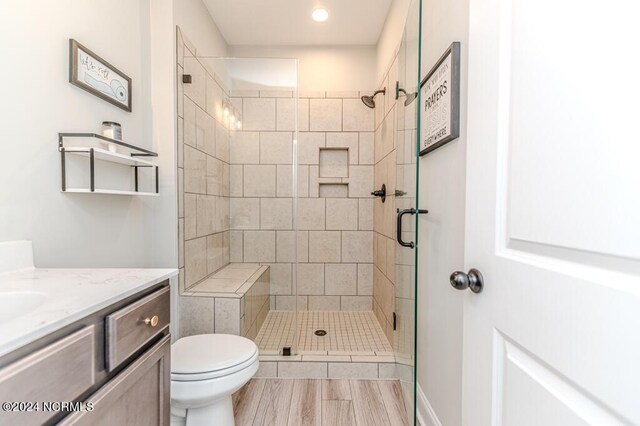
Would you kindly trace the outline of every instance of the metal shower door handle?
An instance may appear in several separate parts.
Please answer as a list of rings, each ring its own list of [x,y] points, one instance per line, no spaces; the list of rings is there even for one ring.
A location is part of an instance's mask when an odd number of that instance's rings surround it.
[[[404,242],[402,239],[402,218],[405,214],[409,214],[413,215],[417,213],[420,214],[427,214],[429,210],[420,209],[416,210],[415,208],[409,208],[411,209],[397,210],[397,227],[396,232],[397,236],[397,240],[400,245],[404,247],[408,247],[412,249],[415,247],[415,243],[413,241],[409,242]]]

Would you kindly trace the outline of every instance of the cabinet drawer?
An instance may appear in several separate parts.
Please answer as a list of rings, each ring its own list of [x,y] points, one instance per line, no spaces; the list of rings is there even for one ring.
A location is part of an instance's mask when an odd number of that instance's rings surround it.
[[[94,384],[95,334],[93,325],[84,328],[27,356],[5,367],[0,370],[0,402],[34,402],[73,401]],[[58,413],[54,411],[43,411],[41,406],[39,411],[23,412],[0,412],[0,424],[39,425]]]
[[[107,370],[111,371],[166,328],[170,321],[170,287],[165,287],[111,314],[106,317],[106,358]]]

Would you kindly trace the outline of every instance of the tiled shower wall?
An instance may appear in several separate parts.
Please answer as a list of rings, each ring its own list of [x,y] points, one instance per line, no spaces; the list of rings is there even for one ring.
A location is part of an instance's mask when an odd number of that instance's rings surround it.
[[[387,198],[384,204],[380,199],[376,199],[374,205],[374,267],[373,310],[390,342],[394,345],[393,314],[395,310],[396,252],[397,245],[395,233],[396,215],[396,198],[395,194],[396,186],[396,116],[402,103],[395,102],[395,86],[398,79],[398,62],[396,57],[383,79],[380,88],[386,88],[386,95],[376,97],[375,122],[375,153],[374,186],[379,189],[385,183],[387,191]],[[406,221],[410,220],[407,216]]]
[[[228,121],[223,118],[222,109],[223,98],[228,96],[228,92],[203,60],[198,59],[196,49],[178,29],[177,34],[177,103],[178,124],[177,147],[178,186],[178,221],[180,289],[184,290],[229,263],[229,197],[230,193],[229,138]],[[192,83],[186,84],[181,81],[184,73],[192,76]]]
[[[404,95],[395,101],[396,80],[401,87],[412,91],[416,83],[406,79],[412,79],[413,70],[404,70],[412,62],[406,58],[405,42],[396,54],[383,79],[380,88],[387,87],[387,92],[383,102],[382,97],[378,98],[375,116],[375,156],[374,183],[376,188],[386,185],[388,197],[384,204],[377,198],[374,203],[374,263],[373,310],[395,352],[400,364],[411,364],[414,350],[415,310],[415,252],[411,249],[401,247],[396,240],[396,226],[397,210],[416,207],[416,139],[417,135],[416,110],[418,104],[416,100],[408,106],[404,105]],[[403,240],[410,241],[415,239],[415,216],[406,215],[403,220]],[[397,313],[396,330],[393,330],[393,312]]]
[[[374,139],[374,112],[362,104],[359,92],[315,92],[300,94],[297,110],[298,116],[297,216],[298,240],[298,309],[321,310],[371,310],[373,289],[373,200],[370,194],[373,189]],[[231,91],[232,102],[242,113],[243,131],[232,131],[230,149],[230,209],[231,227],[230,238],[232,262],[257,262],[271,266],[271,309],[295,310],[293,286],[295,224],[294,220],[293,175],[293,142],[295,127],[296,101],[293,91]]]

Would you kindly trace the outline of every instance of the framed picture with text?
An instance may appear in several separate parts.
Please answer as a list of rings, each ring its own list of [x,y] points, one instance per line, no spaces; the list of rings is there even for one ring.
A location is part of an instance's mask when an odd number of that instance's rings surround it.
[[[420,123],[420,156],[424,155],[459,137],[460,115],[460,42],[453,42],[421,82],[420,89],[421,98]]]
[[[69,59],[70,63],[69,76],[69,82],[110,103],[129,112],[132,112],[132,102],[131,98],[132,86],[132,80],[105,60],[75,40],[70,38],[69,43]]]

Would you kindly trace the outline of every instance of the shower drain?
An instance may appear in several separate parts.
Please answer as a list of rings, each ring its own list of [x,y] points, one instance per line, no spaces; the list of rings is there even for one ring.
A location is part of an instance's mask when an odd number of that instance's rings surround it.
[[[318,330],[317,330],[313,333],[317,336],[324,336],[328,333],[324,330],[320,329]]]

